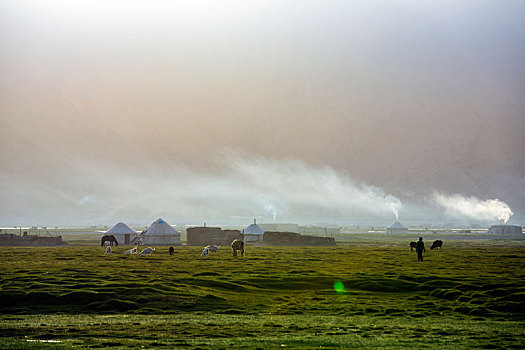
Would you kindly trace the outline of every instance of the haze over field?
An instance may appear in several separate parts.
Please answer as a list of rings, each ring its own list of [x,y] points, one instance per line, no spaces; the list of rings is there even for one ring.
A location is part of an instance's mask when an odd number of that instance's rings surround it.
[[[146,225],[161,216],[171,223],[198,222],[239,223],[235,217],[264,216],[264,221],[390,224],[397,213],[404,224],[451,222],[493,224],[503,221],[525,225],[525,2],[521,1],[258,1],[15,1],[1,1],[0,7],[0,225],[56,225],[113,224],[120,221]]]

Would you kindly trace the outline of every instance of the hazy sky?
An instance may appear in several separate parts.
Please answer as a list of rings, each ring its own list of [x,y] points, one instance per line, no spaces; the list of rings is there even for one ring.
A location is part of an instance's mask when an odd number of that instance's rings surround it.
[[[454,222],[491,224],[510,217],[510,223],[525,224],[525,1],[219,1],[5,1],[0,3],[0,225],[113,224],[120,221],[143,225],[162,217],[172,224],[209,221],[240,223],[238,217],[259,217],[263,220],[310,223],[324,222],[385,224],[393,221],[396,210],[404,224]]]

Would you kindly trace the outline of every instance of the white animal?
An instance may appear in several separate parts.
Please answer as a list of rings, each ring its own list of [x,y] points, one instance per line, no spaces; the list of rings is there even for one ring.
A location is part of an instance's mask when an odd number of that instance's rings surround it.
[[[124,253],[126,255],[137,254],[137,247],[134,247],[134,248],[126,250]]]
[[[209,245],[204,248],[206,248],[211,252],[217,253],[215,252],[217,252],[219,247],[215,245]]]
[[[205,247],[202,252],[200,256],[201,257],[206,256],[208,255],[210,250],[209,249],[208,247]]]
[[[149,247],[144,249],[137,255],[139,256],[149,254],[147,255],[152,255],[153,251],[155,251],[155,248],[153,248]]]
[[[107,255],[111,253],[111,248],[112,247],[108,246],[107,245],[105,254]]]

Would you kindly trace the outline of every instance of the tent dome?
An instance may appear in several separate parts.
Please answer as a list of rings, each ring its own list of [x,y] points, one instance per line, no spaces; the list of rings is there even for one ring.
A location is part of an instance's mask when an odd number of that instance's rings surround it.
[[[244,230],[244,234],[255,235],[263,235],[265,231],[258,225],[257,225],[255,220],[254,219],[254,223],[250,225],[246,228]]]
[[[159,218],[159,219],[152,223],[152,224],[144,233],[144,235],[176,235],[180,236],[180,232],[174,229],[174,228],[161,218]]]
[[[408,230],[404,225],[397,221],[396,221],[389,226],[386,228],[387,233],[408,233]]]
[[[180,232],[174,229],[174,228],[161,218],[160,218],[153,223],[146,231],[142,233],[138,236],[136,241],[131,241],[143,245],[180,245]]]
[[[256,224],[256,220],[254,218],[254,223],[250,225],[246,228],[243,231],[244,236],[244,240],[248,242],[251,241],[259,241],[263,239],[264,232],[265,232],[260,226]]]
[[[406,227],[404,225],[397,221],[396,221],[393,223],[389,226],[388,225],[388,229],[406,229]]]
[[[120,222],[115,225],[109,230],[105,232],[105,235],[113,235],[119,244],[122,244],[129,245],[134,238],[137,237],[138,233],[134,230],[122,222]]]
[[[122,222],[120,222],[115,225],[109,230],[105,233],[106,235],[125,234],[132,234],[136,235],[138,233],[137,232],[129,227],[129,226]]]

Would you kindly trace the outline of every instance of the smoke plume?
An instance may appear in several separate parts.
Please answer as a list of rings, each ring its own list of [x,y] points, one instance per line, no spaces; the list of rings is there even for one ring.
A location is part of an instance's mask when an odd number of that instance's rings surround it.
[[[297,160],[279,160],[226,151],[216,156],[216,166],[200,169],[181,164],[166,164],[162,167],[151,167],[144,171],[123,172],[110,164],[103,167],[86,162],[68,176],[66,181],[45,184],[25,181],[11,182],[11,188],[4,187],[4,193],[10,200],[9,210],[4,211],[5,216],[18,223],[35,225],[92,224],[113,224],[120,221],[147,225],[153,218],[162,217],[171,222],[189,222],[205,220],[212,220],[218,223],[228,223],[228,219],[234,216],[245,217],[258,217],[262,215],[274,221],[279,217],[289,222],[315,223],[321,221],[344,222],[347,217],[371,216],[387,216],[403,207],[401,201],[379,188],[355,182],[350,177],[327,166],[313,166]],[[29,210],[26,203],[31,203]]]
[[[459,194],[450,195],[436,192],[433,193],[433,201],[445,209],[448,214],[455,216],[461,216],[479,220],[480,221],[489,221],[502,220],[505,224],[509,220],[513,213],[509,206],[504,202],[497,199],[493,199],[481,200],[473,196],[469,197],[465,197]]]

